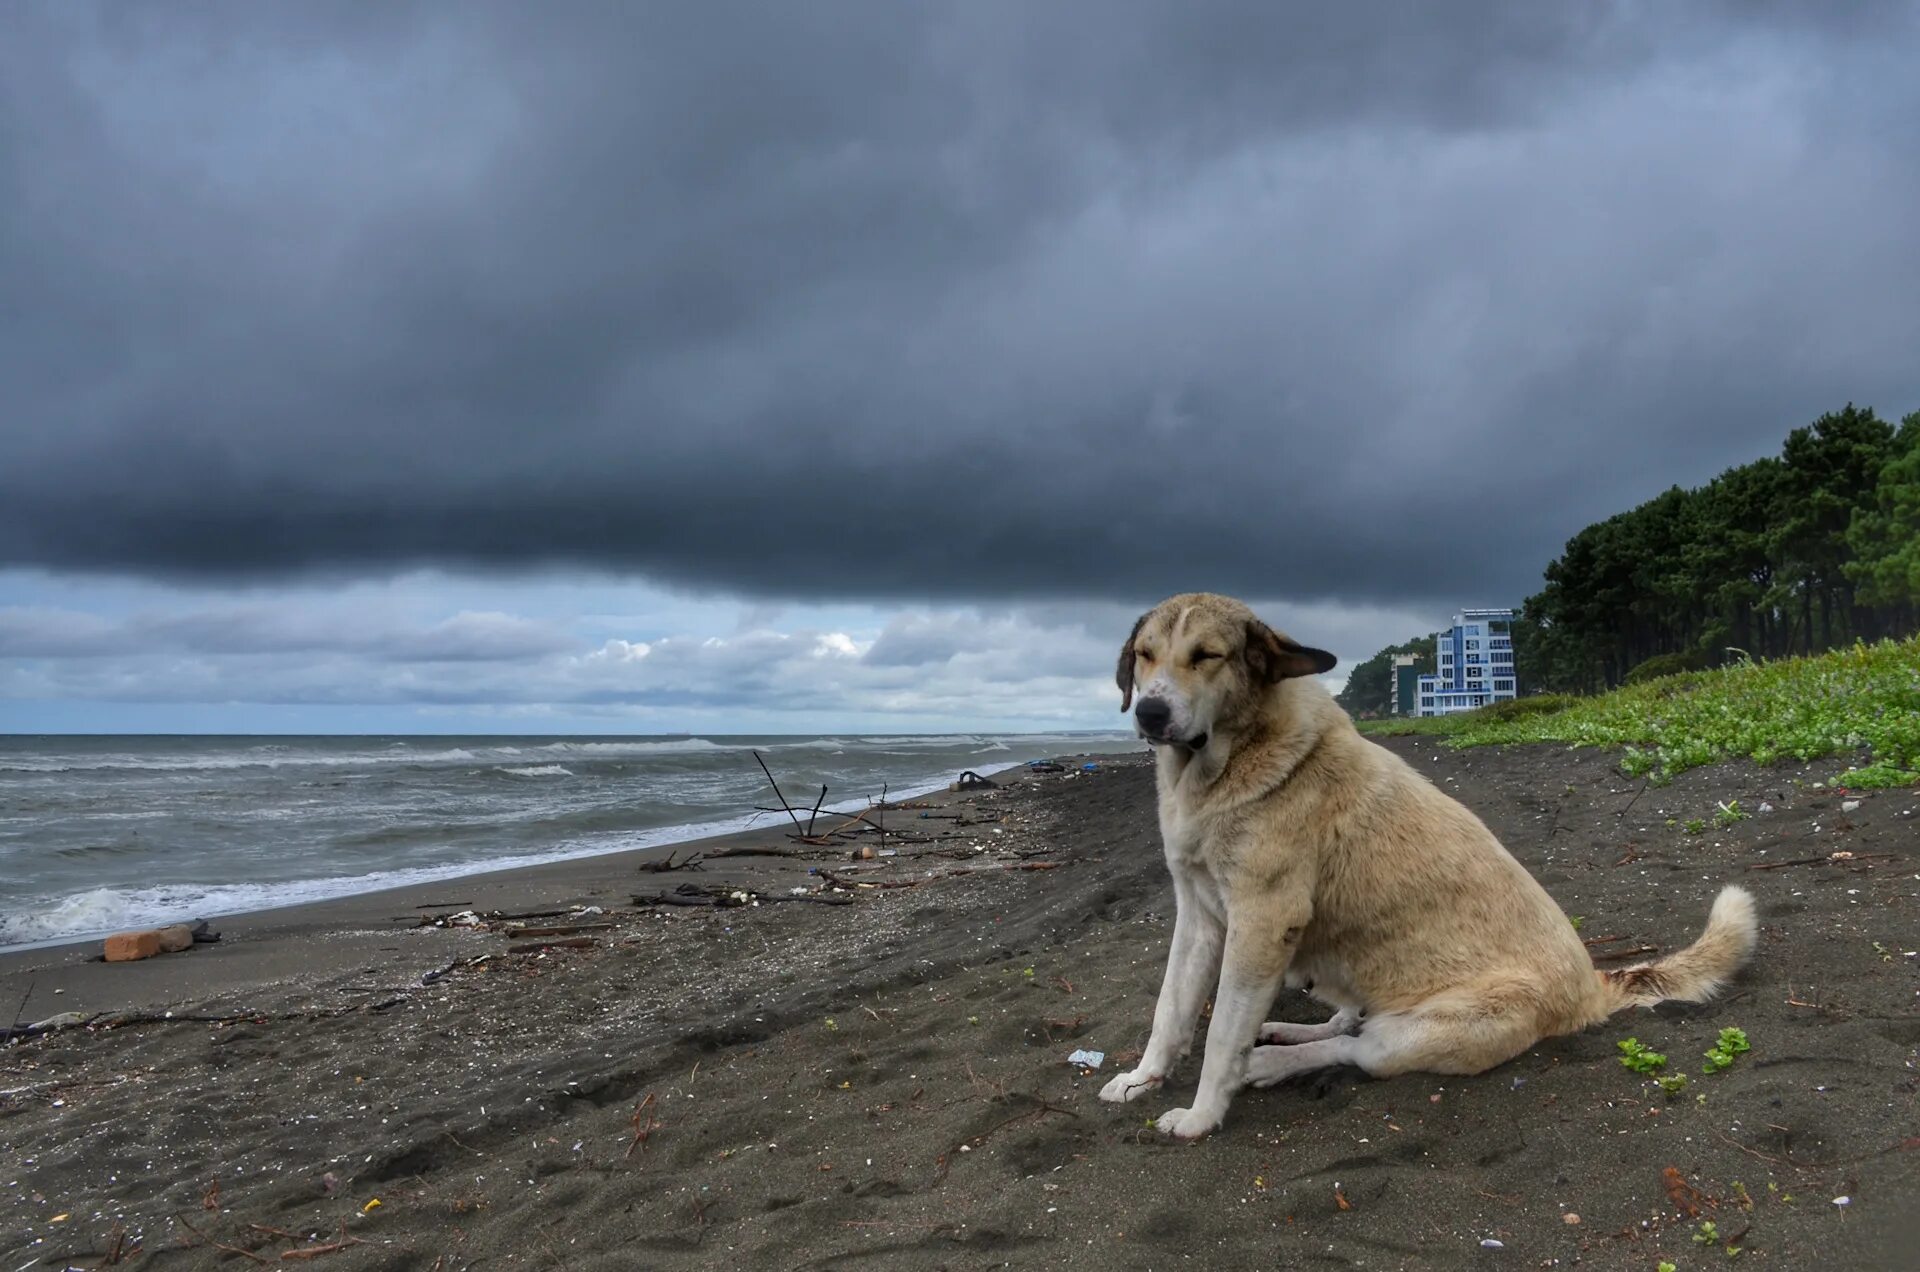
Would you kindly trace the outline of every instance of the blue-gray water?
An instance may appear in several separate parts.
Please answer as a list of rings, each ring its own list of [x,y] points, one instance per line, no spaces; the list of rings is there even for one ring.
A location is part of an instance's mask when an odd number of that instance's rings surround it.
[[[142,923],[261,909],[489,870],[632,848],[745,827],[771,793],[750,752],[759,750],[791,799],[811,801],[826,782],[830,805],[861,807],[885,785],[896,795],[942,786],[966,767],[985,772],[1053,754],[1127,745],[1121,734],[971,735],[795,737],[148,737],[0,736],[0,947],[93,934]]]

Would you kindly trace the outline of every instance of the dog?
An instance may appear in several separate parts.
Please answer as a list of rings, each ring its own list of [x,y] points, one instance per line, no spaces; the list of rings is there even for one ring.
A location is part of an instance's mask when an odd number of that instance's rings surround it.
[[[1171,949],[1146,1048],[1135,1068],[1112,1079],[1099,1094],[1109,1102],[1132,1101],[1158,1088],[1189,1049],[1203,1001],[1212,989],[1213,1008],[1194,1102],[1161,1115],[1155,1126],[1180,1140],[1198,1139],[1220,1127],[1234,1094],[1327,1066],[1351,1064],[1378,1078],[1418,1071],[1458,1075],[1482,1073],[1547,1037],[1579,1031],[1631,1005],[1708,1000],[1749,959],[1757,933],[1753,899],[1740,887],[1723,888],[1696,943],[1658,960],[1607,972],[1597,970],[1567,916],[1477,817],[1390,752],[1362,737],[1315,676],[1335,666],[1334,655],[1295,643],[1231,597],[1197,593],[1174,596],[1140,617],[1120,652],[1115,679],[1139,733],[1155,749],[1158,816],[1177,906]],[[1335,1009],[1324,1025],[1262,1022],[1284,983]]]

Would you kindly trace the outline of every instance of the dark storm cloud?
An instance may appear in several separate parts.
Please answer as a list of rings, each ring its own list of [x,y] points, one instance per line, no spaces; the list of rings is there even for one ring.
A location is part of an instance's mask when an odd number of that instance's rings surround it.
[[[1912,6],[1146,5],[13,6],[0,25],[0,563],[221,578],[443,563],[502,567],[567,564],[771,595],[1146,596],[1195,586],[1352,601],[1518,597],[1571,530],[1655,491],[1771,450],[1786,429],[1851,398],[1894,412],[1920,406],[1920,171],[1910,160],[1920,109]],[[940,633],[900,633],[877,653],[904,662],[937,656]]]

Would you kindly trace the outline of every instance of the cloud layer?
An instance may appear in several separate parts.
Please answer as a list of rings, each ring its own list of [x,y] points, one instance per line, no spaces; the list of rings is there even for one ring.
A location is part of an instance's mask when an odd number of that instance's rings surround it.
[[[1111,728],[1125,724],[1110,669],[1138,607],[1113,603],[758,609],[634,589],[625,599],[638,614],[579,614],[563,620],[452,605],[473,599],[442,578],[412,575],[383,586],[277,594],[271,599],[236,600],[216,590],[142,594],[131,606],[62,586],[41,603],[0,607],[0,708],[12,727],[35,731],[50,704],[108,704],[180,711],[195,703],[327,713],[358,731],[495,729],[747,732],[861,730],[912,732],[941,728]],[[1261,612],[1355,659],[1417,627],[1418,614],[1267,603]],[[257,710],[213,719],[260,720]]]
[[[1175,5],[1101,4],[560,6],[26,6],[8,15],[0,79],[0,564],[234,581],[391,572],[426,562],[490,569],[567,565],[769,597],[1134,598],[1205,586],[1248,595],[1435,606],[1518,599],[1569,532],[1659,489],[1770,450],[1786,429],[1850,398],[1896,412],[1920,406],[1920,169],[1910,161],[1920,105],[1913,6]],[[860,663],[876,675],[957,643],[937,622],[880,632]],[[477,614],[419,638],[420,654],[546,639]]]

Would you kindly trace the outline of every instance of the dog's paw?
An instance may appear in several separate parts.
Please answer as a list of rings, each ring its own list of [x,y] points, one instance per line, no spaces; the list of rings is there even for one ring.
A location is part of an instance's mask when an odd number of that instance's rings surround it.
[[[1195,1140],[1205,1136],[1218,1128],[1223,1120],[1220,1115],[1193,1108],[1176,1108],[1162,1115],[1155,1123],[1156,1129],[1177,1139],[1188,1141]]]
[[[1114,1077],[1101,1090],[1099,1098],[1106,1102],[1122,1103],[1130,1101],[1160,1087],[1164,1081],[1164,1075],[1150,1073],[1140,1068]]]

